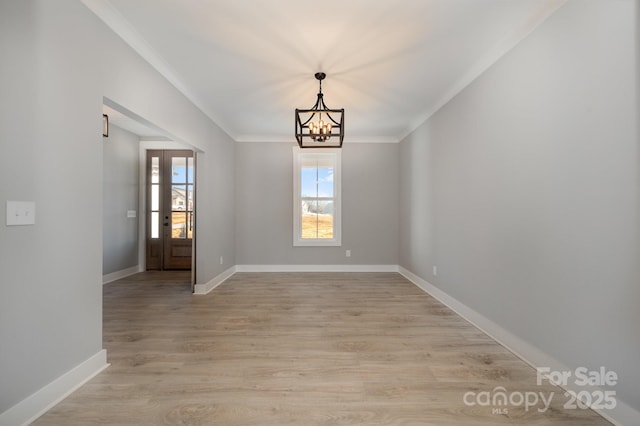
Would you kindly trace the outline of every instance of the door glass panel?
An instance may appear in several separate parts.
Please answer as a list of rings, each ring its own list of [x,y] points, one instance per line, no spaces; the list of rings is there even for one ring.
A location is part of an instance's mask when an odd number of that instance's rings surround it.
[[[152,185],[151,188],[151,210],[154,211],[159,211],[159,202],[160,198],[159,193],[159,185]]]
[[[171,238],[178,239],[183,239],[187,237],[187,224],[186,220],[187,212],[172,212],[172,225]]]
[[[151,160],[151,183],[159,183],[159,157],[152,157]]]
[[[187,170],[186,158],[184,157],[172,157],[172,183],[187,183],[186,168]]]
[[[151,215],[151,238],[159,238],[159,213],[157,212],[152,212]]]
[[[160,238],[160,196],[159,192],[160,184],[160,157],[154,156],[150,158],[150,193],[151,197],[150,204],[150,236],[152,239],[156,239]]]
[[[193,173],[193,159],[194,158],[190,157],[188,158],[187,159],[187,183],[193,183],[193,178],[194,180]]]
[[[172,185],[172,194],[171,209],[172,211],[183,210],[187,210],[187,193],[185,185]]]
[[[194,207],[193,189],[193,185],[187,185],[187,209],[188,211],[192,211]]]

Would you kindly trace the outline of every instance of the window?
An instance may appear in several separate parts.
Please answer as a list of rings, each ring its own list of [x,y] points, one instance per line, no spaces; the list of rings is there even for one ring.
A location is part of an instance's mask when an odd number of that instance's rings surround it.
[[[341,240],[340,171],[340,149],[302,149],[294,147],[294,180],[293,184],[294,192],[294,246],[341,246]]]

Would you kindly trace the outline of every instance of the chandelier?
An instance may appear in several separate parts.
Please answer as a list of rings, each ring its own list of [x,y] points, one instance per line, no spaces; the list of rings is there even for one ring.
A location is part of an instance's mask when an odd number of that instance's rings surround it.
[[[322,86],[322,82],[326,77],[326,73],[319,72],[314,75],[319,82],[319,91],[315,105],[309,109],[295,109],[295,135],[300,148],[320,148],[324,147],[329,148],[341,147],[344,139],[344,109],[331,109],[326,106],[323,99]]]

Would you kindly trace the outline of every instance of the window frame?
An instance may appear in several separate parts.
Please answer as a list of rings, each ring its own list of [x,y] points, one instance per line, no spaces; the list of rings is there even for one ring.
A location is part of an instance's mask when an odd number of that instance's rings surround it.
[[[293,147],[293,246],[338,247],[342,245],[341,239],[341,149],[323,148],[308,148],[302,149],[297,146]],[[332,157],[333,169],[333,238],[302,238],[302,211],[301,207],[303,198],[301,192],[301,177],[303,161],[306,157],[320,157]],[[315,199],[327,199],[324,197],[319,197]]]

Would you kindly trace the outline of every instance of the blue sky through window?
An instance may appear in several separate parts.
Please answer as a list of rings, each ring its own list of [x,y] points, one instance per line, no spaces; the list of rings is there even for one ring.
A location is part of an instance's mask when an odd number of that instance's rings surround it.
[[[186,180],[186,167],[173,167],[172,171],[173,175],[173,179],[172,180],[176,182],[185,182]]]
[[[301,170],[301,195],[304,197],[333,197],[333,168],[311,168],[303,167]]]
[[[192,184],[193,178],[193,167],[178,166],[174,165],[172,168],[172,182],[183,183],[187,182]],[[188,177],[186,176],[188,172]]]

